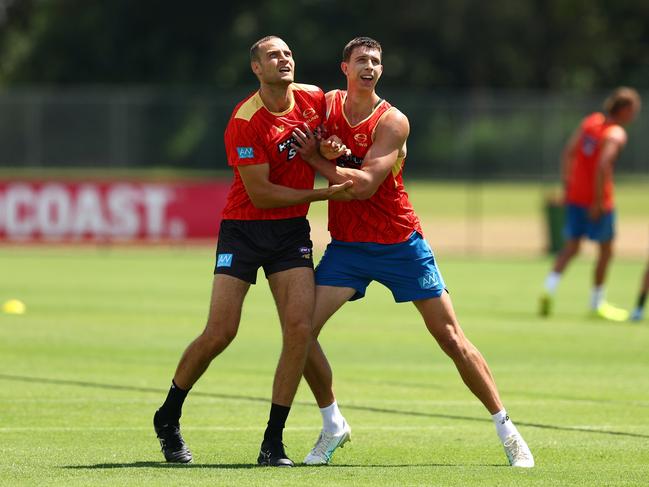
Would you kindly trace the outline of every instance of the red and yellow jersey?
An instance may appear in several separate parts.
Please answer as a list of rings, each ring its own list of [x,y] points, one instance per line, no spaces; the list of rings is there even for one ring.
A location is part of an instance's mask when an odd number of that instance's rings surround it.
[[[293,100],[289,108],[281,113],[272,113],[265,107],[258,91],[252,94],[236,106],[228,123],[225,133],[225,145],[228,164],[233,167],[234,177],[222,215],[222,219],[249,220],[261,220],[280,219],[306,216],[310,205],[302,204],[279,208],[263,209],[257,208],[252,204],[239,173],[238,166],[269,163],[269,178],[272,183],[298,189],[313,189],[315,172],[290,145],[294,142],[292,132],[297,127],[302,127],[305,122],[314,130],[324,122],[326,104],[323,91],[316,86],[293,83],[291,89]]]
[[[566,193],[566,203],[588,207],[594,203],[596,183],[597,168],[603,142],[612,130],[624,130],[620,125],[613,123],[602,113],[596,112],[585,117],[581,124],[581,130],[574,156],[570,163]],[[611,177],[607,177],[604,182],[603,193],[603,209],[608,211],[614,208],[613,181]]]
[[[351,242],[370,242],[386,244],[405,242],[414,231],[422,233],[420,222],[409,200],[403,184],[402,174],[406,153],[405,143],[392,169],[373,196],[366,200],[356,200],[345,202],[329,201],[329,223],[328,227],[332,237],[337,240]],[[327,94],[327,111],[326,128],[329,135],[337,135],[351,151],[351,155],[338,158],[336,162],[338,166],[359,169],[367,152],[372,144],[376,127],[392,106],[385,100],[380,101],[369,116],[358,124],[352,126],[344,114],[343,107],[347,92],[340,90],[336,90]]]

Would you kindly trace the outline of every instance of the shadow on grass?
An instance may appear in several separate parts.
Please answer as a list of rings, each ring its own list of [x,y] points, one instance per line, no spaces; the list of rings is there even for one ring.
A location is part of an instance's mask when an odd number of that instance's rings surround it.
[[[64,466],[61,468],[74,470],[97,469],[115,469],[138,468],[152,468],[175,469],[201,469],[205,468],[218,469],[230,469],[234,470],[239,469],[245,469],[262,468],[255,464],[250,463],[232,464],[197,464],[193,463],[187,464],[172,463],[148,461],[140,461],[129,463],[104,463],[88,465],[74,465]]]
[[[261,470],[272,467],[263,467],[256,464],[198,464],[194,463],[188,464],[178,464],[161,462],[145,461],[128,463],[104,463],[88,465],[72,465],[60,467],[66,469],[77,470],[96,469],[100,470],[105,469],[149,468],[182,469],[219,469],[228,470],[251,469],[259,469]],[[449,463],[445,464],[439,463],[415,463],[411,464],[332,464],[325,466],[311,466],[299,464],[292,468],[307,468],[327,470],[334,468],[401,468],[424,467],[446,467],[450,468],[465,467],[499,467],[512,468],[508,465],[502,464],[467,464]]]
[[[155,393],[163,397],[169,392],[165,389],[117,384],[112,384],[73,380],[22,376],[6,374],[0,374],[0,380],[7,380],[25,382],[105,389]],[[386,408],[348,404],[340,404],[344,409],[403,416],[435,418],[462,421],[483,422],[492,423],[491,419],[482,417],[478,418],[469,416],[454,415]],[[634,433],[593,428],[575,427],[517,421],[516,425],[542,429],[593,434],[639,438],[649,438],[649,434]],[[238,400],[268,403],[270,398],[194,391],[191,395],[229,400]],[[314,402],[295,401],[294,405],[314,406]]]

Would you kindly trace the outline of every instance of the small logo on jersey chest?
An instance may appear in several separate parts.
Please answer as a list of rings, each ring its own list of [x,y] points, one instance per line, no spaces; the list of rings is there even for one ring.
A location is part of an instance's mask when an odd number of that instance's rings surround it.
[[[294,158],[297,154],[297,150],[290,146],[297,143],[297,141],[294,137],[290,137],[290,138],[284,141],[277,144],[277,149],[280,154],[286,151],[287,153],[287,162]]]
[[[305,109],[302,113],[302,115],[307,123],[309,123],[319,118],[319,116],[314,108],[310,107]]]
[[[366,134],[362,133],[358,133],[353,136],[354,141],[359,145],[365,147],[367,146],[367,142],[368,138]]]

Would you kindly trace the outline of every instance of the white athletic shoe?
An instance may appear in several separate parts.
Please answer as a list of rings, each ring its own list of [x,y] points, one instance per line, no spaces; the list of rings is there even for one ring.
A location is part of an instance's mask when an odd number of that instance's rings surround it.
[[[525,468],[530,468],[534,467],[534,460],[531,452],[528,446],[520,434],[513,434],[508,436],[503,444],[505,452],[511,466]]]
[[[322,430],[313,448],[303,461],[307,465],[325,465],[329,463],[334,452],[338,447],[342,448],[347,441],[351,441],[351,428],[345,420],[343,430],[341,433],[337,434],[330,433]]]

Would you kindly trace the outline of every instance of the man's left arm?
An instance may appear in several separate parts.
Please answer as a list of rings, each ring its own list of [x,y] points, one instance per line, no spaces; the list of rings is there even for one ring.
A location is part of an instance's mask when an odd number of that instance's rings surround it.
[[[353,186],[345,190],[345,194],[350,195],[354,199],[369,199],[378,189],[396,163],[399,154],[404,146],[409,133],[409,123],[407,117],[396,109],[391,109],[384,117],[376,127],[372,144],[365,156],[360,169],[338,167],[325,159],[313,149],[314,145],[314,136],[308,131],[304,133],[300,131],[295,131],[298,142],[296,149],[301,153],[302,157],[332,183],[347,179],[353,181]]]

